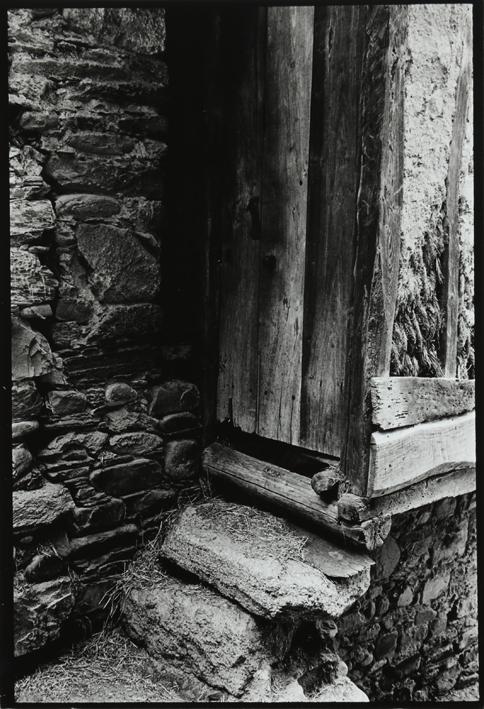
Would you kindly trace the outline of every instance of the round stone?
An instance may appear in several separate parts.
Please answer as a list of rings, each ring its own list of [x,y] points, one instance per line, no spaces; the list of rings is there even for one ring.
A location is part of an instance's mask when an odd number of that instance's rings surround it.
[[[39,429],[39,425],[38,421],[21,421],[12,423],[12,440],[15,441],[20,440],[28,436],[34,432]]]
[[[107,386],[105,392],[105,397],[106,403],[110,406],[118,406],[135,401],[137,398],[137,392],[132,387],[125,383],[112,383]]]

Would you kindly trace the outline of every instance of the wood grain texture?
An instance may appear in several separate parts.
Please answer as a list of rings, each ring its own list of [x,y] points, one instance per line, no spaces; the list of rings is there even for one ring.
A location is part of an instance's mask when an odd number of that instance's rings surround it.
[[[321,6],[315,8],[308,205],[302,373],[301,420],[301,441],[305,446],[340,457],[346,432],[347,400],[345,393],[345,378],[348,344],[348,314],[351,308],[353,263],[355,247],[355,207],[357,196],[360,156],[359,117],[360,78],[362,67],[367,8],[363,6]]]
[[[459,310],[459,206],[460,176],[466,127],[467,114],[471,81],[472,63],[472,28],[468,26],[463,48],[462,62],[457,82],[455,109],[448,167],[446,201],[445,206],[447,219],[446,224],[446,241],[443,262],[443,280],[442,309],[445,316],[445,326],[442,339],[442,352],[444,376],[453,378],[456,374],[457,364],[458,314]]]
[[[389,532],[388,520],[379,520],[376,524],[366,523],[360,526],[351,526],[342,524],[338,521],[336,504],[325,505],[312,490],[309,478],[299,475],[244,454],[217,443],[213,443],[204,450],[202,458],[203,469],[216,478],[229,482],[248,494],[251,499],[262,498],[276,508],[310,521],[333,532],[350,544],[369,549],[373,549],[380,544]]]
[[[475,409],[475,381],[438,378],[395,377],[371,378],[372,423],[384,430],[392,429],[443,418],[447,416],[455,416]]]
[[[228,64],[225,84],[224,129],[225,133],[224,156],[228,214],[223,227],[220,267],[221,299],[219,345],[219,367],[217,405],[217,418],[221,421],[228,420],[245,431],[253,433],[256,429],[258,390],[258,319],[262,176],[264,75],[264,61],[266,41],[266,12],[264,8],[245,8],[241,11],[225,13],[223,27],[225,51],[223,61]]]
[[[265,95],[262,206],[262,258],[259,297],[259,357],[258,368],[259,386],[257,431],[259,435],[295,444],[299,443],[304,280],[310,109],[314,8],[288,6],[267,8],[267,45],[265,67]]]
[[[340,497],[337,504],[339,518],[346,522],[358,524],[377,516],[400,514],[419,507],[430,504],[446,497],[455,497],[470,493],[476,489],[476,475],[475,464],[461,463],[455,465],[452,471],[423,480],[404,489],[375,498],[363,498],[347,493]]]
[[[403,173],[403,153],[404,79],[406,58],[407,6],[372,6],[368,16],[360,105],[361,137],[361,164],[356,215],[357,246],[354,265],[353,312],[350,319],[351,335],[348,357],[346,390],[349,396],[346,441],[342,460],[345,477],[350,483],[353,493],[366,494],[369,460],[369,443],[372,429],[370,393],[370,377],[388,375],[389,369],[393,324],[397,294]]]
[[[367,497],[383,495],[428,477],[450,471],[459,463],[475,463],[475,412],[469,412],[456,417],[421,424],[388,432],[374,432],[371,438],[369,476]]]

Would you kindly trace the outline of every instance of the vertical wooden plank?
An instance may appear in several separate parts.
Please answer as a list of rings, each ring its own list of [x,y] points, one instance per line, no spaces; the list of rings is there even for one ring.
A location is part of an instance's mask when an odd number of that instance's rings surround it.
[[[347,436],[342,460],[345,477],[349,482],[352,492],[365,495],[367,491],[370,439],[372,429],[370,387],[371,376],[388,376],[397,289],[400,240],[400,225],[403,177],[403,145],[404,81],[406,53],[407,7],[401,6],[372,6],[367,23],[367,39],[363,68],[360,106],[361,116],[361,163],[356,218],[357,247],[354,268],[353,313],[350,323],[352,332],[347,367],[347,389],[349,400]]]
[[[359,174],[359,97],[367,10],[365,6],[316,6],[315,11],[308,206],[302,373],[301,438],[305,446],[340,457],[346,433],[347,401],[345,394],[345,379],[348,345],[348,316],[351,306],[355,244],[355,211]]]
[[[257,434],[295,444],[299,444],[304,280],[310,109],[314,7],[269,7],[267,11],[267,43],[265,77],[264,153],[262,207],[262,244],[260,286],[259,326],[259,389]]]
[[[224,175],[228,213],[223,229],[220,269],[221,291],[220,339],[217,416],[220,421],[227,420],[248,432],[255,432],[258,389],[258,316],[260,248],[260,225],[263,109],[263,70],[266,36],[265,8],[245,7],[240,10],[226,11],[223,24],[224,42],[223,60],[226,66],[224,120],[225,126]]]
[[[457,83],[455,110],[453,123],[447,179],[446,200],[446,244],[443,261],[443,273],[444,283],[442,299],[442,309],[445,314],[445,327],[442,338],[442,348],[443,370],[444,377],[455,377],[457,368],[457,347],[459,296],[459,207],[458,203],[463,150],[472,66],[471,62],[472,40],[471,29],[469,25],[463,45],[462,61]]]

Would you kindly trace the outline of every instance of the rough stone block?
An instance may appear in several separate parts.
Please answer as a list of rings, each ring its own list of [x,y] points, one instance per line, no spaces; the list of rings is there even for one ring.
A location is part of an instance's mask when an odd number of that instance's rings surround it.
[[[24,445],[20,445],[13,448],[12,452],[13,480],[16,481],[28,472],[33,460],[31,453]]]
[[[28,437],[39,429],[39,425],[38,421],[18,421],[12,423],[12,441],[18,441]]]
[[[401,554],[398,544],[392,536],[388,536],[379,551],[376,561],[376,578],[381,579],[388,578],[396,568],[399,562]]]
[[[83,507],[75,507],[73,511],[73,516],[77,526],[80,531],[98,531],[108,529],[117,525],[124,519],[125,513],[125,507],[123,501],[118,499],[111,499],[111,500],[93,507],[81,508]]]
[[[88,278],[93,290],[101,301],[108,303],[126,303],[152,300],[158,292],[160,280],[160,268],[155,258],[142,247],[131,231],[104,224],[80,224],[76,232],[78,248],[92,270]]]
[[[53,229],[55,225],[55,217],[50,200],[33,200],[15,199],[10,201],[10,235],[11,243],[17,246],[25,244],[30,244],[38,240],[43,236],[45,231]]]
[[[19,536],[34,533],[46,529],[63,517],[70,513],[74,505],[70,493],[64,486],[47,483],[41,489],[20,491],[13,492],[13,526],[14,534]]]
[[[124,340],[138,340],[138,338],[154,338],[161,332],[162,316],[160,306],[148,303],[138,303],[130,305],[116,305],[106,306],[99,310],[89,326],[89,331],[80,335],[80,343],[109,342]]]
[[[51,271],[40,263],[38,256],[28,251],[13,247],[10,251],[11,297],[11,307],[16,308],[22,308],[51,302],[55,299],[58,282],[54,277]]]
[[[161,438],[155,434],[137,431],[116,435],[111,437],[109,442],[111,447],[116,453],[143,456],[162,452],[163,448],[163,442]]]
[[[107,405],[115,407],[134,402],[138,397],[136,390],[127,384],[122,382],[115,382],[117,383],[112,383],[107,386],[105,392],[105,400]]]
[[[72,591],[69,577],[61,577],[61,578],[37,584],[28,584],[14,589],[14,634],[15,656],[19,657],[42,647],[59,636],[62,625],[67,619],[70,614],[74,604],[74,596]]]
[[[422,603],[426,604],[433,600],[446,591],[448,588],[450,580],[450,573],[448,572],[434,577],[427,580],[423,589],[422,596]]]
[[[26,579],[30,582],[39,582],[52,579],[61,576],[66,570],[67,565],[65,560],[54,553],[42,553],[35,556],[25,569],[24,574]]]
[[[34,331],[27,325],[16,318],[12,319],[12,347],[11,351],[12,359],[12,379],[15,381],[37,377],[46,374],[55,368],[55,364],[52,352],[49,343],[45,337],[39,333]]]
[[[379,637],[375,645],[374,655],[377,660],[392,655],[394,652],[396,647],[398,636],[398,631],[392,631],[394,632],[384,634]]]
[[[366,555],[345,553],[337,547],[272,515],[253,508],[215,501],[186,508],[168,531],[162,546],[161,555],[203,580],[256,615],[274,617],[287,612],[324,613],[333,617],[339,616],[368,589],[372,562]]]
[[[127,596],[123,609],[123,623],[129,635],[137,642],[142,644],[154,658],[161,661],[182,669],[189,675],[195,675],[205,683],[219,688],[234,696],[240,696],[267,656],[263,635],[253,617],[237,605],[232,603],[205,587],[157,575],[156,584],[147,589],[135,588]]]
[[[198,444],[191,440],[177,440],[167,442],[165,450],[165,473],[168,478],[173,481],[182,481],[194,477],[198,473],[199,465],[200,450]]]
[[[90,480],[94,487],[103,491],[110,495],[116,497],[160,486],[163,482],[162,468],[160,464],[153,460],[140,458],[120,464],[97,469],[90,474]]]
[[[66,416],[70,414],[84,411],[87,407],[87,400],[85,394],[76,390],[55,390],[48,393],[46,397],[46,403],[52,414],[56,416]]]
[[[149,410],[150,415],[161,418],[171,413],[176,413],[184,411],[192,411],[198,408],[200,401],[200,396],[197,388],[194,384],[177,380],[172,380],[153,388],[151,402]]]
[[[14,421],[20,421],[26,418],[34,418],[38,416],[42,409],[43,401],[34,382],[30,378],[25,380],[13,381],[11,390],[12,406],[12,416]]]

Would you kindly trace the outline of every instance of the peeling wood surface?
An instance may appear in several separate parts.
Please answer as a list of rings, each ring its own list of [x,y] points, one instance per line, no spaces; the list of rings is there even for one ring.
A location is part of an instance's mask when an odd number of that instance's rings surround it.
[[[401,490],[374,498],[364,498],[348,493],[342,494],[337,503],[339,518],[347,522],[358,524],[377,516],[400,514],[432,503],[447,497],[455,497],[467,494],[476,489],[476,475],[475,464],[467,463],[454,464],[452,471],[429,478]]]
[[[332,532],[351,545],[371,550],[379,546],[390,531],[390,522],[386,519],[380,519],[375,522],[369,521],[359,526],[340,524],[336,504],[325,505],[312,489],[310,478],[286,470],[244,454],[217,443],[213,443],[204,450],[202,460],[203,469],[216,478],[232,484],[242,491],[248,493],[251,499],[258,498],[268,502],[273,507],[307,520]]]
[[[463,415],[386,432],[374,432],[371,438],[369,475],[367,497],[378,496],[400,489],[420,480],[452,470],[460,463],[475,463],[476,456],[475,447],[475,412],[470,412]]]
[[[403,427],[450,416],[455,416],[475,409],[475,381],[440,378],[396,377],[382,377],[371,379],[372,422],[381,429],[385,430]]]

